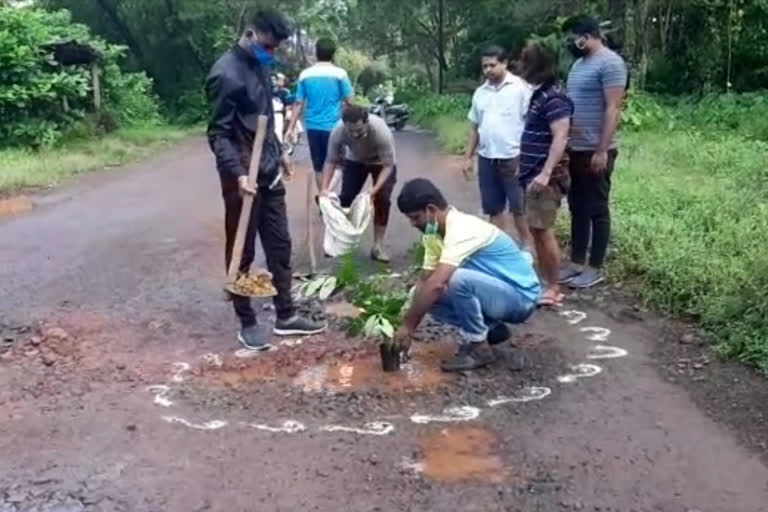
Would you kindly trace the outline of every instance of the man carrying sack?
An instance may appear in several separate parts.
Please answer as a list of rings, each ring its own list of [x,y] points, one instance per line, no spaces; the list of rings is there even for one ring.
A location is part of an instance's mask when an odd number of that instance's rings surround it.
[[[275,335],[293,336],[316,334],[326,329],[324,325],[296,315],[292,297],[291,240],[288,228],[284,187],[280,179],[280,167],[290,176],[290,162],[283,155],[275,132],[270,77],[270,69],[274,61],[274,51],[291,33],[288,22],[282,14],[270,10],[259,12],[249,20],[237,45],[220,57],[211,70],[206,81],[206,90],[212,113],[208,129],[209,144],[215,156],[224,198],[226,239],[225,256],[228,268],[231,258],[244,195],[255,195],[239,271],[247,273],[254,260],[256,231],[258,231],[277,294],[274,300],[277,318],[274,328]],[[259,325],[249,297],[231,294],[234,308],[241,323],[238,339],[247,349],[264,350],[270,348],[268,328]],[[248,173],[254,141],[255,119],[260,115],[267,116],[268,122],[255,187],[249,184]]]
[[[364,107],[353,105],[343,108],[342,117],[331,133],[323,175],[321,194],[327,197],[330,193],[332,178],[337,166],[342,166],[342,189],[339,199],[342,208],[349,208],[363,189],[370,175],[372,185],[368,193],[372,198],[374,214],[374,241],[371,253],[371,259],[388,264],[390,260],[384,249],[384,240],[391,207],[391,197],[396,181],[396,172],[394,138],[386,122],[378,116],[370,115]]]

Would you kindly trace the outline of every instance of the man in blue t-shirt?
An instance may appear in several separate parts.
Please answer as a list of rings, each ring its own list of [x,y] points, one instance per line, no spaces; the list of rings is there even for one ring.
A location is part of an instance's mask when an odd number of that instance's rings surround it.
[[[322,173],[327,155],[330,133],[341,118],[342,104],[352,105],[354,94],[347,72],[331,63],[336,51],[336,44],[330,39],[322,38],[316,43],[316,55],[318,62],[305,70],[299,75],[295,106],[288,132],[291,140],[295,141],[296,123],[304,112],[308,144],[318,188],[322,185]]]

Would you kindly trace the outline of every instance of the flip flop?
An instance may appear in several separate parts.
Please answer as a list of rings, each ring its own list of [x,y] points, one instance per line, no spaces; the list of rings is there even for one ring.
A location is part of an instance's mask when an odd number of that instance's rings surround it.
[[[378,249],[372,249],[370,255],[371,259],[380,263],[389,264],[391,260],[388,255],[385,254],[382,250]]]
[[[544,307],[549,308],[558,308],[562,307],[565,296],[563,293],[558,293],[556,297],[548,296],[542,296],[537,303],[537,307],[540,308]]]

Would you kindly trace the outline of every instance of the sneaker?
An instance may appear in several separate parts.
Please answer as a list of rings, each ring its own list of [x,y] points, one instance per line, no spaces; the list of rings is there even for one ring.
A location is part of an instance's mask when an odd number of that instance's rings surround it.
[[[442,363],[440,368],[445,372],[458,372],[474,370],[487,366],[495,361],[496,357],[488,347],[484,347],[482,343],[470,343],[462,346],[455,357]]]
[[[327,329],[327,324],[323,322],[318,322],[302,316],[294,315],[293,317],[284,320],[278,319],[275,324],[273,332],[279,336],[301,336],[318,334],[323,332]]]
[[[583,289],[590,288],[602,282],[605,278],[603,273],[598,269],[588,268],[568,283],[570,287],[576,289]]]
[[[247,349],[251,350],[260,351],[269,350],[272,346],[269,342],[270,336],[268,328],[258,325],[252,325],[241,329],[237,336],[238,341]]]
[[[505,342],[510,339],[511,333],[508,327],[505,323],[500,323],[490,329],[487,336],[487,340],[488,344],[492,346],[500,344]]]
[[[558,280],[559,284],[568,284],[584,272],[576,269],[571,266],[568,266],[561,269],[559,274],[559,278]]]

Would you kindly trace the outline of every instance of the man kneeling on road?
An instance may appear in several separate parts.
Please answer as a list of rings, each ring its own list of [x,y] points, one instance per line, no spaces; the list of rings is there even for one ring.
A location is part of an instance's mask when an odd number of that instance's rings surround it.
[[[424,316],[429,312],[436,320],[460,328],[461,344],[456,357],[442,363],[442,369],[447,372],[473,370],[494,362],[495,357],[492,350],[484,344],[486,340],[493,344],[505,341],[510,335],[505,323],[519,324],[528,319],[534,311],[541,291],[539,280],[530,261],[511,237],[495,226],[477,217],[463,213],[449,206],[439,189],[429,180],[418,178],[405,184],[398,198],[398,207],[410,220],[411,224],[424,233],[422,240],[425,251],[423,268],[425,272],[416,288],[411,304],[396,335],[396,340],[406,347],[410,346],[411,338]]]
[[[389,258],[383,247],[383,241],[390,214],[391,198],[396,180],[394,138],[385,121],[378,116],[370,115],[366,109],[360,106],[354,105],[343,108],[342,119],[332,131],[329,142],[328,155],[323,172],[322,195],[329,195],[332,178],[337,166],[342,166],[342,188],[339,200],[343,208],[348,208],[361,191],[370,175],[374,184],[369,192],[373,200],[374,216],[374,242],[370,258],[388,264]]]

